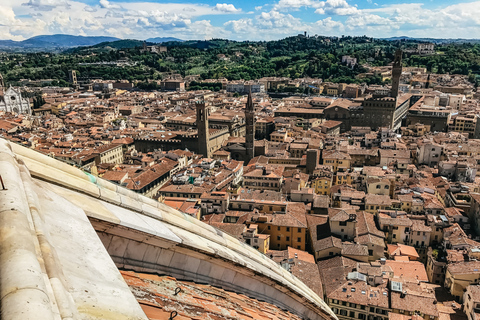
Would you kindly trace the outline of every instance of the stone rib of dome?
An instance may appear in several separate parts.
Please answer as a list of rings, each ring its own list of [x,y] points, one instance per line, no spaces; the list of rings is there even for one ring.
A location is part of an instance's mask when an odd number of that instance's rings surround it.
[[[2,210],[22,213],[27,221],[39,220],[38,226],[34,222],[24,226],[25,240],[37,250],[30,250],[28,256],[32,261],[32,266],[17,266],[28,269],[34,265],[38,276],[36,280],[44,293],[35,299],[54,316],[43,319],[55,319],[57,315],[96,319],[145,319],[144,315],[122,278],[117,268],[172,276],[176,278],[212,285],[270,303],[302,317],[313,319],[337,319],[329,307],[307,286],[271,260],[253,248],[210,226],[163,204],[106,181],[87,174],[79,169],[19,145],[0,140],[0,172],[8,190],[0,194],[0,203]],[[4,236],[9,225],[16,222],[15,217],[4,217]],[[109,290],[117,295],[118,299],[104,298]],[[79,230],[73,230],[71,225],[78,226]],[[29,274],[24,269],[19,274]],[[19,275],[18,285],[23,285]],[[12,303],[11,312],[16,312]],[[20,317],[8,319],[29,319]],[[59,270],[52,274],[51,269]],[[46,243],[41,239],[49,239]]]

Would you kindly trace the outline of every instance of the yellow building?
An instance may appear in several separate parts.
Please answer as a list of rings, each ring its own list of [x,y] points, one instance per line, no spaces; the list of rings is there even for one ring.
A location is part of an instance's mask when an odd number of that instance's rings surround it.
[[[365,197],[365,211],[372,213],[376,213],[379,210],[385,210],[389,209],[392,205],[392,202],[389,196],[385,195],[367,194]]]
[[[353,240],[356,235],[357,219],[357,215],[355,209],[346,209],[346,210],[330,208],[328,211],[329,219],[329,224],[331,233],[339,236],[345,240]]]
[[[258,214],[254,214],[246,224],[254,224],[258,225],[258,233],[270,235],[270,248],[273,250],[285,250],[289,247],[305,251],[306,247],[307,228],[306,215],[306,206],[302,203],[288,203],[287,210],[284,214],[266,214],[262,213]]]
[[[326,91],[326,95],[333,96],[338,96],[339,92],[338,87],[337,85],[330,85],[332,86],[327,86],[324,90],[325,93]]]
[[[444,286],[458,301],[462,301],[464,296],[464,290],[470,285],[478,282],[480,278],[480,261],[469,261],[467,262],[461,262],[450,264],[447,267]]]
[[[323,158],[323,163],[324,165],[332,167],[333,172],[335,173],[338,171],[346,171],[350,169],[351,159],[351,157],[346,153],[345,153],[338,151],[324,151]]]
[[[334,179],[334,185],[341,185],[343,184],[352,185],[352,184],[355,179],[352,172],[337,172]]]
[[[315,193],[325,195],[330,195],[330,191],[332,184],[333,178],[332,180],[333,174],[330,172],[322,172],[322,176],[319,176],[315,178],[314,179],[311,183],[311,187],[315,189]]]
[[[366,182],[367,189],[367,193],[369,194],[382,195],[386,195],[391,196],[393,189],[391,185],[391,181],[388,179],[368,178]]]
[[[280,131],[274,132],[270,134],[270,140],[273,142],[284,142],[287,137],[287,132],[286,130],[284,131]]]
[[[255,224],[251,224],[242,235],[246,243],[250,245],[256,249],[264,254],[270,249],[270,236],[267,234],[258,234],[258,225]]]
[[[477,314],[479,314],[480,312],[480,286],[478,285],[468,285],[465,292],[463,302],[464,300],[463,308],[464,306],[464,312],[467,316],[469,320],[473,320],[477,319]]]

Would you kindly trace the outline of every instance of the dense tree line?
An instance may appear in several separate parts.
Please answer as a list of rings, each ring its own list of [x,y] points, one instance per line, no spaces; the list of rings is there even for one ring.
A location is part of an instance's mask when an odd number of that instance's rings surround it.
[[[370,84],[381,83],[381,78],[372,76],[360,80],[356,76],[367,71],[362,65],[383,66],[390,64],[396,49],[400,47],[409,49],[417,46],[417,41],[392,41],[380,40],[367,37],[313,37],[295,36],[276,41],[262,42],[241,42],[219,39],[204,41],[171,42],[165,44],[169,50],[158,54],[143,51],[140,42],[125,41],[117,43],[108,43],[87,48],[79,48],[58,54],[48,53],[7,54],[0,57],[0,71],[8,83],[16,83],[23,79],[39,80],[44,79],[52,79],[59,85],[67,85],[69,70],[77,70],[78,80],[100,79],[140,81],[145,89],[153,87],[151,80],[158,80],[171,73],[179,73],[183,76],[198,75],[203,79],[213,79],[226,78],[230,80],[249,80],[272,76],[296,78],[303,77],[321,78],[326,81],[351,83],[366,82]],[[437,54],[423,57],[413,53],[404,53],[404,66],[426,67],[429,72],[469,75],[471,82],[477,82],[477,75],[480,75],[480,44],[437,44]],[[221,90],[220,83],[195,83],[192,88],[201,89]],[[349,55],[358,59],[358,64],[354,68],[341,64],[342,55]],[[126,62],[120,65],[102,63],[119,61]]]

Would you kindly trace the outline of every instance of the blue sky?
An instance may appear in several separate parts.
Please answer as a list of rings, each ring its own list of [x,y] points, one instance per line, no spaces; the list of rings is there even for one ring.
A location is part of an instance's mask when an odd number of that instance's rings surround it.
[[[307,31],[311,35],[317,34],[330,36],[351,35],[365,35],[373,37],[407,36],[416,37],[453,38],[480,38],[480,1],[428,1],[330,0],[270,0],[264,1],[162,0],[0,0],[0,36],[4,39],[22,40],[36,35],[45,34],[101,35],[125,38],[145,39],[152,37],[175,37],[183,39],[198,39],[225,38],[237,40],[265,40],[278,39]]]

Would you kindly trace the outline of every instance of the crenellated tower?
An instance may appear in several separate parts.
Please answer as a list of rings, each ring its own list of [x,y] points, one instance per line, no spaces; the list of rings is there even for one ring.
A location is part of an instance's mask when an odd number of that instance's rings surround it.
[[[196,116],[198,135],[198,142],[199,146],[198,149],[198,153],[203,155],[206,158],[210,158],[211,156],[210,140],[209,133],[209,126],[208,117],[210,113],[210,108],[205,105],[205,101],[196,101]]]
[[[403,50],[399,49],[395,51],[395,57],[393,62],[392,73],[392,82],[391,97],[395,98],[395,100],[398,96],[399,90],[400,79],[402,72],[402,51]]]
[[[255,129],[255,110],[252,96],[250,91],[248,95],[245,111],[246,131],[245,140],[246,154],[245,165],[247,165],[250,160],[254,158],[254,151]]]

